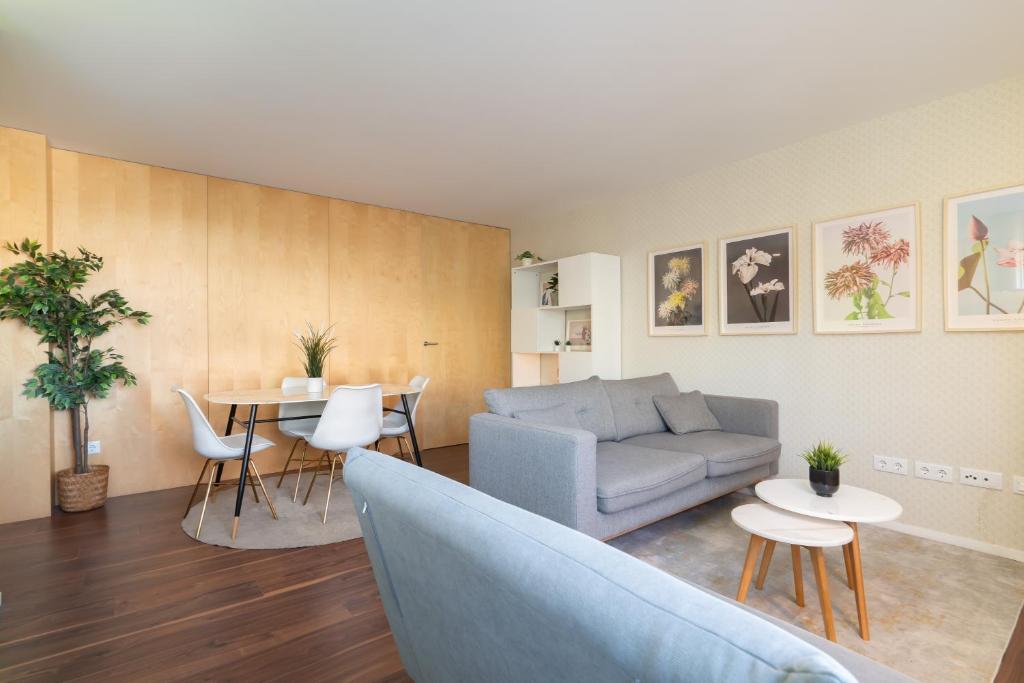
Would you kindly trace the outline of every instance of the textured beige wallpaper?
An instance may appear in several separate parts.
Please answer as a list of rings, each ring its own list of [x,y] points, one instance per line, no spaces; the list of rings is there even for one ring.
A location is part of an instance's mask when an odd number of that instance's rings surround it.
[[[529,248],[549,258],[594,250],[622,256],[623,368],[626,377],[670,370],[682,389],[772,398],[780,401],[783,474],[804,476],[798,452],[819,438],[831,439],[853,455],[842,471],[844,482],[873,488],[899,500],[905,508],[903,523],[1019,550],[1024,549],[1024,496],[1012,493],[1012,475],[1024,475],[1024,333],[944,333],[941,276],[942,197],[991,186],[1024,182],[1024,77],[993,84],[816,137],[707,172],[642,191],[616,196],[542,218],[526,219],[512,226],[513,252]],[[816,220],[920,200],[923,241],[923,317],[921,333],[870,335],[813,335],[811,307],[810,223]],[[785,224],[799,225],[799,333],[795,336],[725,337],[717,335],[717,238]],[[706,239],[712,259],[708,280],[708,336],[696,338],[649,338],[645,316],[645,272],[647,251]],[[1004,473],[1003,492],[874,472],[872,454],[888,454],[936,463],[984,468]]]

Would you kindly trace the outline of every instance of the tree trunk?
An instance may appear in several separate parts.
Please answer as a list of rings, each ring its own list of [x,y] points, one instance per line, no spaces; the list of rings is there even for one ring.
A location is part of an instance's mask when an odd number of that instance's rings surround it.
[[[86,465],[86,461],[84,445],[82,441],[81,418],[79,406],[75,406],[70,409],[72,440],[72,444],[75,457],[75,473],[81,474],[87,472]]]

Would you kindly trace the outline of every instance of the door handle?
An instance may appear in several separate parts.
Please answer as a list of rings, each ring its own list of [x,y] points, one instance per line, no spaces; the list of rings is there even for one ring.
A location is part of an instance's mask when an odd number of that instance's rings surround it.
[[[424,341],[423,344],[424,347],[431,346],[436,346],[440,344],[438,342]]]

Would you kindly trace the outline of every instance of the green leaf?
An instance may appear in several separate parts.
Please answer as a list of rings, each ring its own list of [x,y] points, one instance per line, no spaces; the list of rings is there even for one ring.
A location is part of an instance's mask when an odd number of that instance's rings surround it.
[[[860,318],[860,312],[858,311],[854,311],[847,315],[844,319],[847,320],[859,320]]]
[[[983,251],[985,247],[983,241],[978,241],[973,244],[971,248],[971,252],[975,254],[979,254]]]
[[[907,297],[905,298],[910,298],[911,294],[910,291],[905,290],[897,293],[896,296]]]

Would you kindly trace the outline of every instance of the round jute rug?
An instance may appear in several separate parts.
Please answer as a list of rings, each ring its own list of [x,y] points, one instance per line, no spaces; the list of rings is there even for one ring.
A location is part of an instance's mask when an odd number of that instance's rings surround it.
[[[334,481],[326,525],[321,520],[327,495],[327,476],[321,473],[306,505],[302,503],[312,473],[304,472],[296,502],[292,503],[296,474],[286,475],[280,488],[277,488],[278,475],[264,476],[264,483],[273,497],[278,516],[277,521],[273,518],[259,488],[260,503],[256,504],[248,485],[242,507],[239,530],[236,539],[230,537],[237,488],[221,487],[220,491],[210,496],[199,542],[239,549],[272,549],[316,546],[357,538],[362,536],[350,493],[340,478]],[[194,539],[202,505],[202,496],[205,492],[204,482],[196,496],[196,501],[180,525],[186,534]]]

